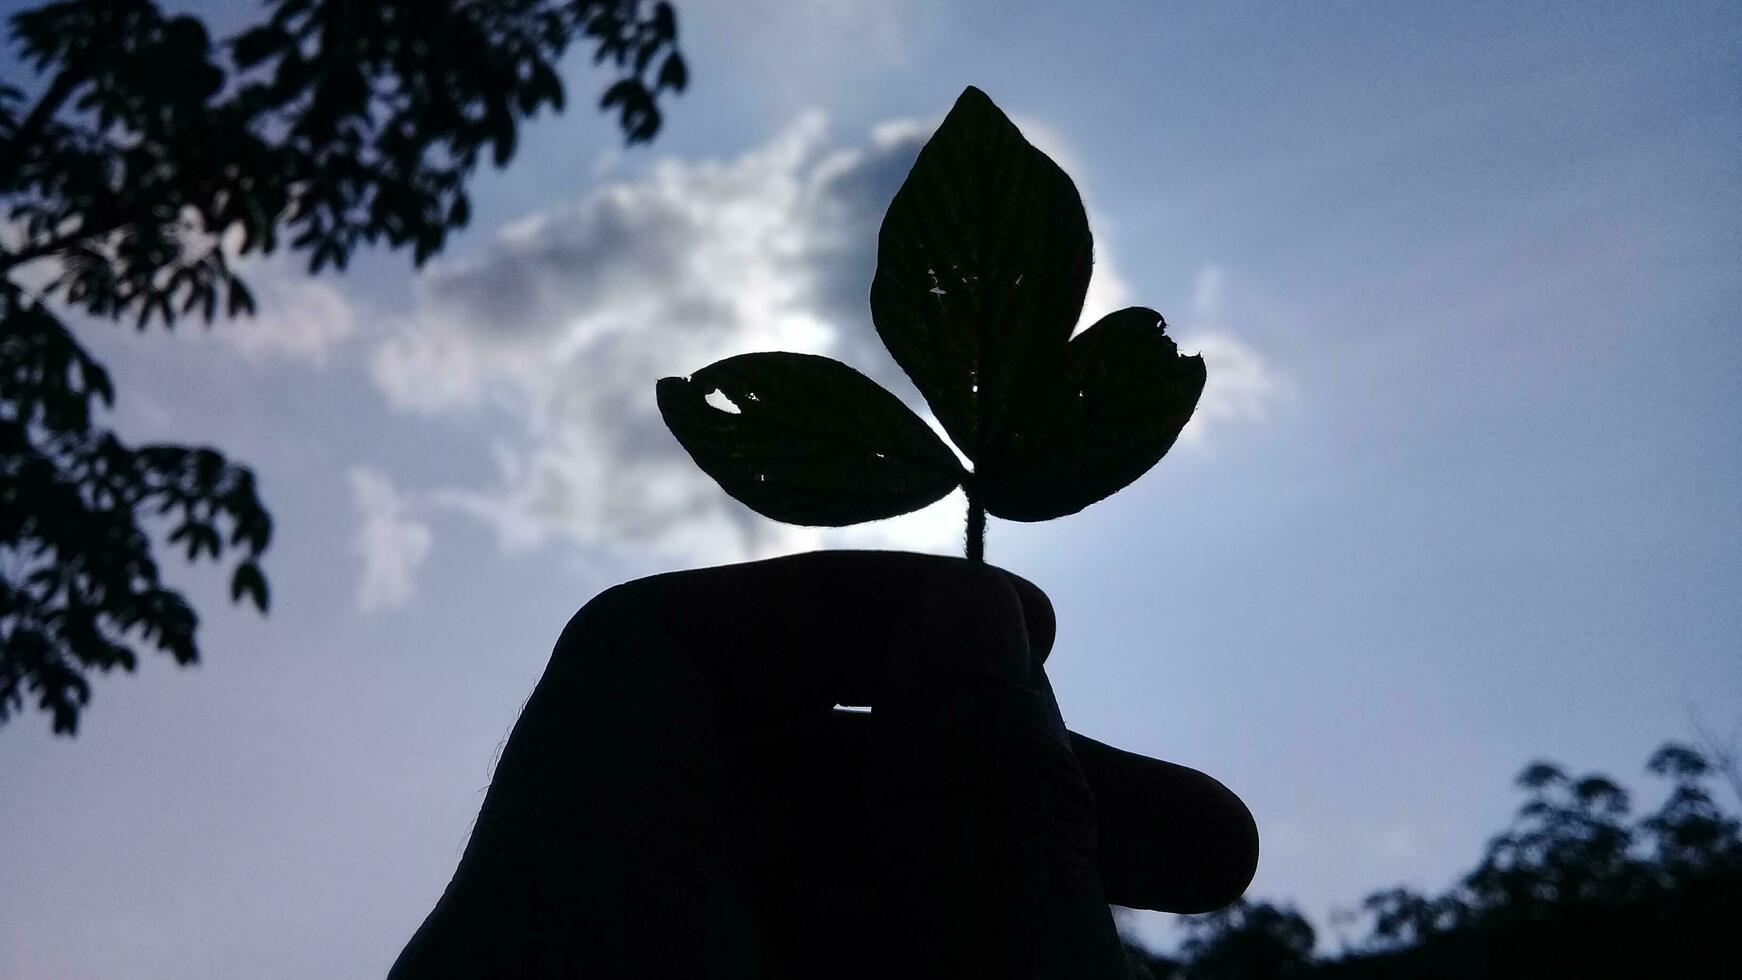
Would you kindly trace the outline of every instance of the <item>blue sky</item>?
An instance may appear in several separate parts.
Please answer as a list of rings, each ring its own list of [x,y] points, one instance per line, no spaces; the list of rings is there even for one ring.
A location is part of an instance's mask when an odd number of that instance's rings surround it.
[[[19,977],[380,977],[451,874],[503,739],[567,616],[607,584],[662,569],[845,543],[953,551],[959,501],[894,526],[828,536],[777,527],[738,509],[687,463],[652,415],[653,380],[741,350],[787,347],[831,353],[896,384],[863,301],[876,223],[916,146],[965,84],[980,85],[1074,176],[1088,203],[1099,256],[1091,306],[1152,305],[1209,361],[1210,389],[1186,440],[1136,485],[1078,516],[1035,527],[993,522],[987,555],[1048,589],[1062,624],[1052,673],[1067,718],[1080,732],[1213,772],[1251,803],[1265,843],[1254,894],[1295,900],[1317,917],[1396,881],[1437,888],[1468,867],[1515,807],[1510,776],[1537,756],[1638,781],[1651,748],[1690,735],[1694,711],[1721,734],[1742,722],[1742,438],[1742,335],[1742,14],[1731,4],[1008,4],[679,2],[693,82],[652,149],[620,150],[610,121],[584,110],[601,78],[570,64],[571,114],[534,123],[510,169],[477,180],[473,226],[419,276],[397,254],[363,258],[344,277],[311,281],[276,260],[255,268],[264,303],[257,322],[143,335],[97,324],[82,333],[118,374],[117,427],[134,438],[211,442],[254,464],[277,519],[269,619],[231,609],[207,569],[177,572],[203,609],[205,663],[191,671],[148,660],[136,675],[102,679],[77,740],[55,740],[29,715],[0,731],[0,975]]]

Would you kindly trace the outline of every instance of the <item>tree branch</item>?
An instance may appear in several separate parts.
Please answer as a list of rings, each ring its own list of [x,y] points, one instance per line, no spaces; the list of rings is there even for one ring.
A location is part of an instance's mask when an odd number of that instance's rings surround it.
[[[0,254],[0,274],[4,274],[19,266],[35,260],[52,256],[65,250],[82,241],[93,239],[111,233],[126,224],[126,219],[117,217],[90,229],[82,228],[28,245],[14,252]]]

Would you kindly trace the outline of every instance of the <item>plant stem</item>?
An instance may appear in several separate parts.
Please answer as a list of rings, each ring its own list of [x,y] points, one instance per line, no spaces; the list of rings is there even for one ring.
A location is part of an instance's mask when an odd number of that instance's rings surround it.
[[[965,541],[965,556],[969,562],[977,564],[984,563],[984,542],[986,526],[986,515],[984,507],[976,492],[971,487],[968,492],[968,510]]]

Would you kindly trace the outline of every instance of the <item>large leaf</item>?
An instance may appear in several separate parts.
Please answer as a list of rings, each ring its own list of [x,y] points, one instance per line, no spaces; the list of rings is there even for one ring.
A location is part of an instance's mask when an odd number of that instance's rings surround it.
[[[715,363],[686,378],[664,378],[657,383],[658,405],[666,423],[698,465],[735,498],[765,516],[793,525],[839,526],[900,515],[936,501],[958,486],[964,475],[956,456],[931,429],[896,397],[854,369],[827,357],[783,352],[738,355]]]
[[[886,214],[879,236],[878,265],[870,296],[874,324],[888,349],[914,382],[950,436],[969,458],[981,464],[1002,420],[1026,389],[1056,368],[1081,310],[1091,268],[1091,239],[1082,202],[1068,175],[1032,145],[982,91],[971,87],[964,92],[920,154]]]
[[[1201,356],[1180,356],[1174,341],[1165,335],[1165,320],[1154,310],[1132,307],[1110,314],[1070,341],[1053,383],[1031,392],[1031,400],[1012,415],[999,454],[976,469],[976,489],[989,513],[1014,521],[1039,521],[1074,513],[1124,487],[1147,471],[1169,450],[1192,413],[1207,379]]]

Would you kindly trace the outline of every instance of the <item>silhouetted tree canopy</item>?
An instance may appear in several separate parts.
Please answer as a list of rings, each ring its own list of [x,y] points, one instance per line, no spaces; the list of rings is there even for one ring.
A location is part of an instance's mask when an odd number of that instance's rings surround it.
[[[1317,935],[1310,923],[1292,906],[1242,900],[1221,910],[1187,920],[1187,936],[1180,949],[1190,966],[1189,976],[1202,980],[1245,980],[1252,977],[1306,977],[1310,971]]]
[[[470,215],[465,183],[484,156],[500,167],[513,157],[520,124],[546,108],[560,112],[566,96],[555,66],[572,42],[587,43],[613,76],[601,99],[630,143],[650,140],[660,128],[659,98],[688,84],[671,4],[623,0],[267,0],[264,22],[219,41],[195,17],[166,15],[152,0],[62,0],[19,13],[10,20],[18,61],[35,71],[34,90],[0,83],[0,191],[10,223],[0,241],[0,723],[34,699],[58,732],[72,734],[90,697],[89,670],[134,667],[140,648],[156,648],[185,665],[198,659],[197,614],[159,575],[158,552],[171,545],[188,560],[231,561],[231,598],[267,610],[269,592],[260,561],[273,526],[249,470],[210,448],[124,444],[100,420],[115,398],[114,385],[62,321],[68,311],[147,327],[251,314],[254,300],[233,267],[236,258],[285,248],[306,256],[310,272],[339,267],[363,244],[410,249],[414,263],[426,261]]]
[[[1695,748],[1670,742],[1653,754],[1646,768],[1671,786],[1659,807],[1633,819],[1628,792],[1599,773],[1576,776],[1549,762],[1532,763],[1516,780],[1527,796],[1509,828],[1492,838],[1483,859],[1457,885],[1435,896],[1400,887],[1374,892],[1361,905],[1370,933],[1357,947],[1331,959],[1315,956],[1313,926],[1292,907],[1249,900],[1189,921],[1178,959],[1133,953],[1155,980],[1202,980],[1313,977],[1341,980],[1498,977],[1666,977],[1718,975],[1713,966],[1727,960],[1742,899],[1742,835],[1737,818],[1719,805],[1709,786],[1720,767]]]

